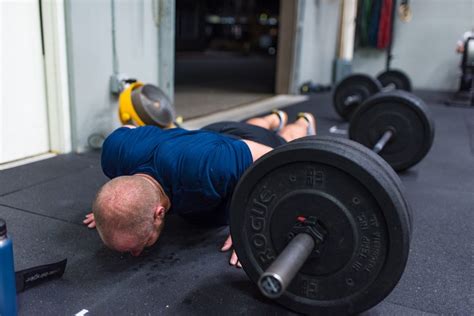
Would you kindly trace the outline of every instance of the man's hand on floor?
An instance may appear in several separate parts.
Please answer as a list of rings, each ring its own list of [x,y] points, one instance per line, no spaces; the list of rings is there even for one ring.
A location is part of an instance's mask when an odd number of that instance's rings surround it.
[[[92,213],[90,213],[85,216],[86,217],[83,221],[84,224],[88,226],[87,227],[92,229],[96,227],[95,219],[94,218],[94,214]]]
[[[239,260],[238,259],[236,252],[232,248],[232,241],[230,233],[229,235],[221,249],[221,251],[225,252],[231,249],[232,249],[232,254],[229,261],[229,264],[236,267],[241,268],[242,266]]]

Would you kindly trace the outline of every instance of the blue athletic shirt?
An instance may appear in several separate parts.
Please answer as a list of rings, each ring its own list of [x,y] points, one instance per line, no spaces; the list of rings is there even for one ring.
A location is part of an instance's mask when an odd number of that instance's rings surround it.
[[[163,130],[154,126],[145,126],[131,129],[124,127],[119,128],[109,135],[103,144],[101,162],[103,171],[109,178],[140,173],[144,173],[153,177],[160,183],[171,202],[171,212],[183,215],[196,215],[200,213],[219,212],[226,213],[226,205],[232,194],[233,190],[244,171],[252,164],[252,156],[249,148],[243,141],[210,131],[197,130],[191,131],[179,128]]]

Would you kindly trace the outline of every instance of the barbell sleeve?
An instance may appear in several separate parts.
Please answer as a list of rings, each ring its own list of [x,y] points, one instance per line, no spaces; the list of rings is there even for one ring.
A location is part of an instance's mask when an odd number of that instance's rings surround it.
[[[315,245],[315,240],[308,233],[300,233],[293,238],[270,266],[259,278],[258,285],[262,293],[269,298],[276,298],[282,295],[297,273],[306,261],[313,250]]]
[[[382,92],[387,92],[394,91],[398,88],[397,87],[394,83],[389,83],[389,84],[383,87],[382,88]]]
[[[374,146],[372,150],[376,153],[377,153],[381,152],[390,139],[393,137],[394,133],[392,130],[386,130],[382,136]]]
[[[344,100],[344,104],[345,106],[349,106],[361,103],[362,99],[360,95],[350,95]]]

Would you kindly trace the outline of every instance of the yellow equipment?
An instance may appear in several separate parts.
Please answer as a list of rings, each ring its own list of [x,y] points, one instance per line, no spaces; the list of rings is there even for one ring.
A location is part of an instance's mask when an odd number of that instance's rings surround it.
[[[175,119],[175,110],[170,100],[164,92],[156,86],[149,84],[145,84],[138,81],[128,85],[120,94],[119,99],[119,117],[122,124],[129,124],[138,126],[153,125],[165,128],[175,127],[174,123]]]

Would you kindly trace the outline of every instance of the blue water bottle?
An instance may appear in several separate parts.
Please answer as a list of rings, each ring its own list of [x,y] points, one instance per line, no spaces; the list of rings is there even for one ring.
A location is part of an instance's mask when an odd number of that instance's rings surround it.
[[[7,231],[6,222],[0,218],[0,315],[5,316],[17,316],[16,292],[15,277],[13,253],[13,249],[12,240],[7,235]]]

